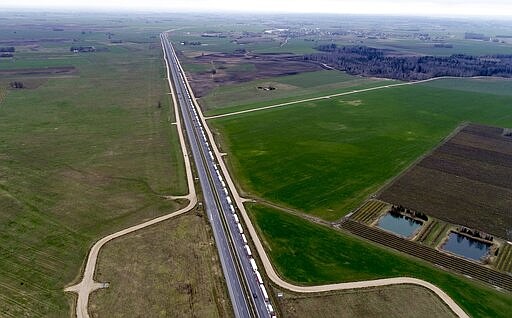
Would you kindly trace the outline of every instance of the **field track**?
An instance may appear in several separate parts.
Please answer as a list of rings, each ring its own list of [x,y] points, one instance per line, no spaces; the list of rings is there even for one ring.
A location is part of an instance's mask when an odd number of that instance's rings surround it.
[[[436,77],[429,79],[411,82],[407,82],[394,84],[390,84],[368,88],[350,91],[341,93],[322,96],[292,101],[278,104],[260,107],[227,113],[223,114],[205,117],[206,120],[220,118],[248,113],[281,107],[290,105],[319,100],[361,93],[365,92],[378,90],[410,85],[414,85],[437,80],[444,79],[453,79],[458,77]],[[475,79],[483,77],[481,77],[471,77]]]
[[[191,165],[186,146],[178,108],[177,106],[172,106],[175,112],[176,124],[184,162],[186,173],[188,189],[188,195],[177,197],[169,197],[172,199],[187,199],[189,202],[187,206],[179,210],[145,222],[114,233],[102,238],[93,245],[89,253],[85,267],[82,280],[78,284],[65,288],[65,292],[73,292],[78,294],[76,308],[76,314],[77,318],[89,318],[88,308],[89,297],[92,292],[100,288],[104,288],[105,285],[94,281],[94,276],[98,257],[100,249],[108,242],[120,237],[144,228],[164,221],[190,211],[197,205],[197,199]],[[171,78],[167,64],[166,63],[167,75],[167,80],[172,93],[173,105],[177,105],[176,98],[172,86],[170,78]]]
[[[212,142],[212,146],[213,152],[219,163],[220,169],[224,175],[228,186],[235,200],[236,205],[239,210],[243,220],[247,227],[249,237],[254,243],[256,250],[265,270],[267,276],[272,282],[281,287],[294,292],[303,293],[315,293],[342,290],[351,290],[361,288],[375,287],[402,284],[410,284],[427,288],[437,295],[458,317],[465,318],[469,318],[469,316],[451,297],[438,287],[426,281],[420,279],[408,277],[399,277],[362,281],[311,286],[302,286],[293,284],[283,280],[275,270],[269,257],[261,241],[245,207],[243,203],[251,201],[241,197],[228,169],[223,159],[223,153],[220,152],[216,142]],[[215,140],[212,131],[206,122],[206,118],[194,95],[187,77],[185,76],[185,83],[188,87],[193,101],[205,129],[207,135],[210,140]],[[178,60],[178,66],[183,70],[180,62]]]
[[[414,256],[443,268],[465,275],[508,291],[512,291],[512,276],[508,275],[460,258],[451,256],[428,247],[411,241],[400,238],[394,235],[378,229],[366,226],[360,223],[351,220],[347,220],[341,224],[342,228],[350,232],[366,239],[394,249],[407,254]]]

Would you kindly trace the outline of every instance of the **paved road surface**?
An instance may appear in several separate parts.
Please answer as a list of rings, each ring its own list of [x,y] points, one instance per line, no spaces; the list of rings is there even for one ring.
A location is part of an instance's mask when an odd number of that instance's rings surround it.
[[[82,280],[77,284],[66,288],[65,292],[73,292],[78,294],[76,309],[76,316],[79,318],[89,318],[88,309],[87,309],[90,293],[100,288],[109,286],[103,283],[94,282],[94,276],[98,255],[100,250],[107,242],[141,229],[169,219],[180,215],[189,211],[195,207],[197,203],[196,192],[194,187],[194,183],[190,160],[188,157],[178,111],[175,106],[176,124],[186,171],[188,190],[188,195],[178,197],[188,199],[189,203],[186,207],[180,210],[157,218],[131,227],[109,235],[101,239],[93,245],[89,253]]]
[[[310,293],[400,284],[410,284],[422,286],[431,290],[437,295],[460,317],[465,318],[469,317],[450,297],[435,285],[415,278],[403,277],[315,286],[300,286],[291,284],[281,279],[275,271],[250,219],[244,207],[245,200],[240,196],[222,159],[223,153],[220,153],[215,143],[211,143],[210,149],[213,153],[207,161],[213,164],[214,171],[221,171],[224,176],[223,180],[220,172],[210,177],[217,175],[217,185],[219,181],[222,188],[227,185],[234,202],[221,203],[221,208],[224,217],[229,216],[230,211],[225,211],[222,207],[228,205],[230,210],[232,205],[236,206],[246,225],[245,233],[254,243],[257,253],[260,257],[267,275],[275,284],[292,291],[304,293]],[[87,309],[89,294],[99,288],[104,288],[105,284],[95,282],[93,278],[99,250],[108,242],[116,238],[179,215],[192,209],[197,202],[190,162],[188,157],[182,130],[178,107],[174,107],[177,127],[186,169],[189,194],[183,197],[189,200],[188,206],[178,211],[117,232],[103,238],[93,245],[89,254],[84,272],[84,276],[81,282],[64,290],[77,293],[78,297],[76,309],[77,318],[89,318]],[[182,76],[181,86],[186,89],[188,101],[187,106],[194,114],[196,128],[201,128],[205,135],[200,134],[205,140],[213,140],[213,136],[200,109],[195,103],[195,99],[186,77]],[[182,74],[183,70],[179,64],[165,35],[161,35],[166,59],[172,53],[173,63],[167,63],[168,81],[173,94],[174,105],[178,105],[176,98],[178,94],[173,91],[169,67],[175,68],[173,75]],[[268,302],[262,302],[262,293],[260,288],[255,294],[260,300],[255,306],[256,314],[260,317],[268,316],[267,308]],[[248,313],[247,297],[244,297],[246,305],[240,304],[240,294],[232,305],[237,306],[238,317],[249,317],[241,314]],[[236,227],[232,221],[227,218],[225,222],[230,229]],[[254,286],[258,284],[251,280],[249,275],[246,279],[249,286]],[[236,254],[240,257],[240,245],[236,245]],[[236,240],[236,233],[230,232],[231,239]],[[195,139],[194,134],[189,134],[191,130],[187,129],[187,133]],[[229,281],[237,281],[236,277]],[[199,149],[196,140],[196,150]],[[199,120],[195,118],[197,113]],[[214,159],[217,158],[217,166]],[[215,222],[219,228],[219,222]],[[242,269],[245,273],[248,269]],[[234,293],[230,289],[230,295]],[[208,168],[213,166],[209,163]]]
[[[410,284],[424,287],[430,290],[443,300],[452,311],[458,316],[462,318],[470,318],[459,305],[438,287],[428,282],[419,279],[407,277],[401,277],[363,281],[313,286],[301,286],[292,284],[283,280],[277,273],[273,267],[271,262],[253,225],[244,206],[244,202],[251,201],[241,197],[230,175],[226,165],[222,159],[225,154],[220,152],[216,144],[212,143],[214,153],[218,160],[219,166],[225,177],[225,181],[228,186],[247,228],[246,232],[255,245],[257,253],[263,265],[268,278],[277,285],[288,290],[301,293],[312,293],[352,289],[383,286],[401,284]],[[203,115],[197,104],[196,106],[202,123],[208,137],[213,141],[213,135],[206,121],[207,118]],[[196,103],[190,85],[185,76],[185,82],[191,92],[193,102]],[[403,85],[411,85],[411,83],[405,84]]]
[[[198,173],[203,193],[206,210],[211,223],[233,307],[237,317],[271,317],[269,306],[266,288],[260,284],[256,272],[255,260],[251,257],[252,253],[242,238],[243,229],[238,219],[233,201],[221,172],[218,167],[217,160],[213,153],[210,141],[206,134],[195,105],[192,100],[191,93],[185,81],[185,77],[175,53],[165,34],[161,34],[162,41],[171,72],[178,103],[183,119],[189,143]]]

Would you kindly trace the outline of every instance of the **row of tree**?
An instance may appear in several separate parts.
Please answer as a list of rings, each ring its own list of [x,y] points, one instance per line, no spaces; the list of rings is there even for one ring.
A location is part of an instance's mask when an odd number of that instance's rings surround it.
[[[428,221],[428,216],[425,214],[421,212],[409,210],[411,209],[405,207],[401,205],[393,205],[390,211],[391,214],[401,214],[399,215],[406,214],[410,216],[426,221]]]
[[[394,55],[396,52],[363,46],[350,46],[338,47],[334,44],[317,46],[316,50],[323,52],[304,56],[304,59],[327,64],[350,74],[404,80],[421,80],[435,77],[450,76],[458,77],[489,76],[512,77],[512,55],[474,56],[465,55],[439,56],[404,56]]]
[[[493,240],[493,236],[490,235],[479,231],[477,230],[473,230],[465,227],[461,227],[459,230],[460,233],[463,233],[473,237],[479,238],[492,242]]]
[[[15,51],[15,47],[11,46],[9,47],[0,47],[0,52],[5,52],[14,53]]]

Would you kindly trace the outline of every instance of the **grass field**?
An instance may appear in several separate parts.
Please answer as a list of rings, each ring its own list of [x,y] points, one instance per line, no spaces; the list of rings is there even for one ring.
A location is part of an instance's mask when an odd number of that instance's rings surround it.
[[[436,295],[421,287],[410,285],[394,285],[380,288],[371,288],[360,290],[351,290],[317,295],[313,296],[284,293],[284,297],[277,300],[282,313],[282,317],[307,318],[311,317],[334,318],[358,318],[362,317],[369,318],[394,317],[398,318],[403,317],[432,318],[430,317],[442,318],[457,317]],[[403,306],[406,301],[408,306]]]
[[[419,260],[379,247],[338,231],[321,226],[291,215],[258,205],[249,205],[250,216],[254,221],[277,271],[286,279],[300,284],[311,285],[338,282],[344,282],[388,277],[407,276],[415,277],[429,281],[441,288],[448,294],[473,317],[507,317],[512,308],[512,297],[510,293],[500,292],[461,277],[445,272]]]
[[[201,105],[207,109],[207,115],[213,115],[226,113],[238,110],[253,108],[264,103],[269,104],[269,103],[276,104],[281,102],[299,98],[307,98],[371,87],[388,85],[397,81],[378,79],[374,79],[358,77],[349,75],[343,72],[333,70],[331,71],[325,71],[309,72],[296,75],[285,76],[262,80],[258,80],[236,85],[223,86],[215,89],[200,100]],[[271,86],[276,88],[276,90],[268,91],[258,89],[259,86],[266,87]]]
[[[512,216],[509,209],[512,204],[512,186],[510,179],[512,172],[512,139],[503,135],[503,128],[484,126],[471,124],[466,126],[446,142],[397,179],[379,194],[379,198],[384,201],[405,206],[415,211],[421,211],[426,214],[453,224],[459,224],[501,237],[507,240],[512,240]]]
[[[0,317],[66,317],[71,313],[72,297],[63,293],[64,286],[77,281],[90,245],[104,235],[154,217],[174,211],[179,205],[162,199],[160,195],[179,194],[187,191],[177,133],[169,123],[172,119],[158,39],[151,39],[149,31],[133,32],[132,37],[142,43],[127,43],[109,51],[68,57],[71,42],[60,44],[58,51],[67,51],[50,59],[33,52],[16,60],[14,68],[32,67],[58,64],[78,67],[79,77],[48,79],[35,89],[11,90],[0,106]],[[2,23],[2,37],[6,36],[6,29],[14,29],[35,39],[46,37],[50,31],[36,24],[23,27],[8,21]],[[105,40],[105,28],[99,28],[95,35]],[[81,38],[81,26],[68,33]],[[118,34],[127,34],[133,31],[116,29]],[[12,80],[26,80],[17,77]]]
[[[239,178],[241,188],[253,196],[260,197],[330,220],[334,220],[348,213],[385,183],[438,143],[462,122],[468,121],[505,127],[512,126],[511,96],[500,94],[466,91],[436,88],[421,84],[413,86],[398,87],[311,102],[307,102],[270,110],[210,120],[225,151],[229,153],[228,163]],[[505,81],[501,86],[503,90],[512,90],[512,81]]]
[[[110,286],[93,294],[90,301],[90,312],[93,317],[232,317],[232,311],[217,253],[214,240],[205,216],[191,213],[129,235],[109,243],[101,252],[95,279],[104,282],[110,282]]]

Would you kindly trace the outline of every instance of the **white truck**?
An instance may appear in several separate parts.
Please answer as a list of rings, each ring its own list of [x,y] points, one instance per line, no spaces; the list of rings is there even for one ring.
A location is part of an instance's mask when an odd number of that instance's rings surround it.
[[[269,301],[269,299],[265,286],[262,284],[260,284],[260,288],[263,294],[265,301]]]
[[[253,270],[253,271],[257,272],[255,271],[259,271],[258,270],[255,260],[252,258],[250,258],[250,263]]]
[[[248,256],[251,257],[252,255],[252,253],[249,246],[248,245],[244,245],[244,247]]]

